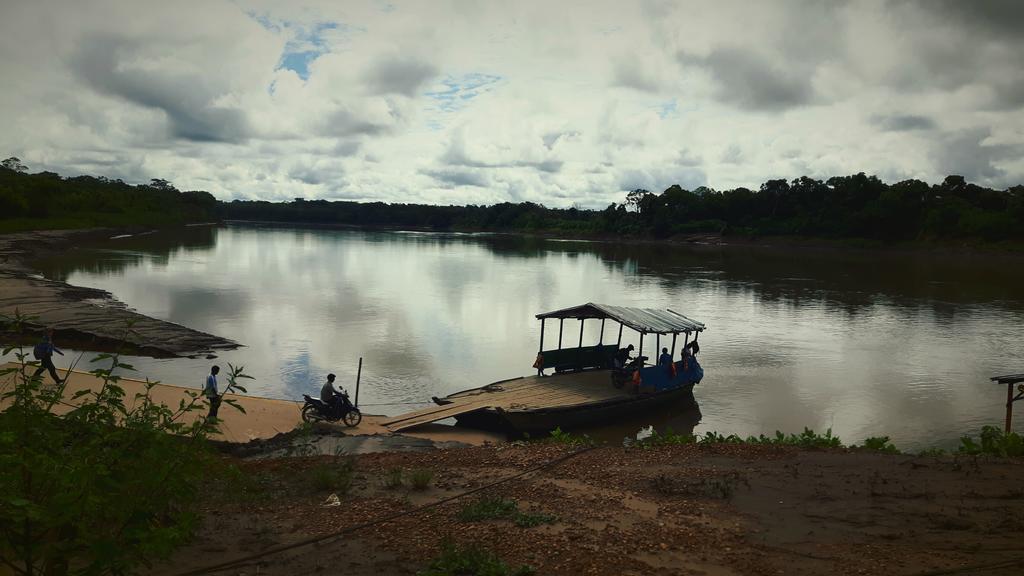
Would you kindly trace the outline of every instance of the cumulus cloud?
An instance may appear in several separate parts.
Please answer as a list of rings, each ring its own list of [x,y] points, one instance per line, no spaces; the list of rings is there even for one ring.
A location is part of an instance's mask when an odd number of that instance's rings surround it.
[[[1016,1],[882,0],[877,2],[747,1],[737,0],[627,3],[593,0],[580,7],[533,1],[470,5],[454,0],[425,5],[309,0],[301,6],[274,0],[183,0],[172,5],[122,0],[49,0],[5,4],[0,25],[0,75],[9,80],[0,94],[0,153],[21,157],[34,170],[97,174],[139,183],[158,176],[186,189],[208,189],[220,198],[343,198],[436,203],[479,203],[513,200],[603,208],[637,186],[657,192],[671,186],[755,187],[768,178],[825,177],[862,171],[939,181],[951,171],[996,187],[1024,182],[1024,68],[1018,63],[1024,50],[1024,4]]]
[[[874,123],[883,130],[895,132],[917,130],[930,130],[936,127],[935,122],[930,118],[918,115],[890,115],[886,116],[876,116],[872,119]]]

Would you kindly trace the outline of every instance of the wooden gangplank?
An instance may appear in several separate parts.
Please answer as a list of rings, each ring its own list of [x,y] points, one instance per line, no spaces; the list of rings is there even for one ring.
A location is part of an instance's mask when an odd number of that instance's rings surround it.
[[[479,410],[491,408],[514,409],[535,409],[582,404],[605,400],[626,394],[621,390],[615,389],[610,384],[607,371],[595,371],[582,373],[554,375],[545,377],[530,376],[496,383],[489,386],[454,394],[446,398],[450,403],[421,409],[386,419],[382,423],[385,428],[393,432]]]

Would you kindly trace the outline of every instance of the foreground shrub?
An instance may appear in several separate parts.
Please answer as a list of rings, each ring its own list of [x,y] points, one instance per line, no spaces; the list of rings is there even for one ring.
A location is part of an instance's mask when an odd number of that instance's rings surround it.
[[[1024,438],[1014,432],[1006,433],[1002,430],[994,426],[983,426],[978,442],[969,436],[962,437],[959,452],[966,454],[985,454],[1006,457],[1013,457],[1024,456]]]
[[[427,569],[418,572],[418,576],[527,576],[533,574],[534,570],[530,566],[522,565],[516,568],[511,568],[493,552],[472,545],[463,547],[459,547],[447,540],[442,543],[441,554],[431,563]]]
[[[40,378],[31,375],[39,362],[30,361],[21,349],[8,346],[3,353],[15,353],[19,366],[0,371],[0,396],[7,407],[0,415],[0,561],[17,575],[124,574],[167,555],[188,538],[197,521],[192,504],[205,496],[209,471],[217,462],[205,440],[216,428],[216,422],[201,417],[184,424],[185,413],[205,408],[195,392],[175,410],[154,402],[149,394],[155,383],[147,383],[145,391],[128,399],[114,370],[132,370],[115,355],[101,354],[94,360],[109,363],[109,367],[91,370],[103,383],[99,390],[78,392],[71,400],[64,398],[65,385],[45,386]],[[243,390],[235,380],[246,377],[241,369],[230,368],[228,390]],[[55,416],[51,410],[59,403],[75,404],[64,416]],[[15,318],[15,328],[21,328],[23,318]]]

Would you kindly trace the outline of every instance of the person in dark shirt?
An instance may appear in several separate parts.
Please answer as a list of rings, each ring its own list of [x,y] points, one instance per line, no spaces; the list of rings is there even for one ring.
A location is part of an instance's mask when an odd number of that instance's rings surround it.
[[[615,359],[615,368],[621,369],[625,367],[629,360],[629,356],[630,352],[634,350],[634,346],[631,344],[624,348],[620,348],[616,354]]]
[[[332,373],[327,375],[327,380],[321,390],[321,401],[328,406],[333,408],[341,399],[341,392],[336,390],[333,383],[334,383],[336,376]]]
[[[63,355],[63,352],[54,346],[53,341],[53,328],[48,328],[42,339],[34,348],[33,352],[35,357],[40,361],[40,365],[33,374],[33,378],[37,377],[44,371],[48,371],[51,376],[56,383],[60,384],[61,380],[52,361],[53,352]]]
[[[672,355],[668,351],[667,346],[666,348],[662,348],[662,352],[659,358],[658,365],[661,366],[667,366],[672,364]]]

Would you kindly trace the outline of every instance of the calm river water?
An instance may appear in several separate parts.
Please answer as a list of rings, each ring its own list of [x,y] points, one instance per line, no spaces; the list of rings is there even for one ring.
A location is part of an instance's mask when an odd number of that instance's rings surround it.
[[[773,248],[633,245],[482,235],[290,229],[229,226],[154,234],[111,241],[98,248],[82,248],[45,264],[45,275],[80,285],[105,289],[139,312],[237,340],[246,347],[222,354],[215,362],[241,364],[255,379],[249,393],[292,400],[317,391],[326,374],[333,371],[351,391],[359,356],[365,358],[360,398],[366,412],[392,414],[417,407],[411,403],[530,372],[540,333],[536,313],[588,302],[675,309],[708,325],[700,338],[705,379],[693,392],[700,409],[670,407],[646,421],[627,422],[609,431],[610,435],[636,434],[647,424],[687,431],[751,434],[831,428],[846,442],[861,442],[866,436],[889,435],[899,447],[954,446],[959,436],[1002,421],[1006,391],[988,382],[989,375],[1024,371],[1024,272],[1018,262],[975,257]],[[131,358],[141,374],[165,382],[200,387],[211,360]],[[565,344],[578,343],[578,323],[566,322]],[[597,321],[584,334],[584,342],[597,342]],[[557,341],[557,323],[548,323],[547,343]],[[645,351],[654,349],[654,337],[647,337]],[[616,339],[609,323],[605,339]],[[624,341],[638,342],[628,329]]]

